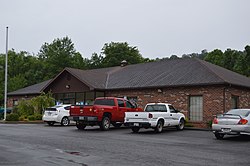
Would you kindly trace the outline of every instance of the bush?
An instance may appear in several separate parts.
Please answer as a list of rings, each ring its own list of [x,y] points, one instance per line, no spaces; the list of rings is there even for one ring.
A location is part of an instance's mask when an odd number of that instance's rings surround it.
[[[208,127],[211,128],[212,128],[212,125],[213,121],[211,120],[210,119],[207,123]]]
[[[192,124],[191,125],[188,118],[186,118],[185,121],[185,127],[194,127]]]
[[[35,120],[42,120],[42,115],[40,114],[34,114],[35,118]]]
[[[23,115],[22,114],[19,118],[19,121],[28,121],[28,117]]]
[[[19,115],[15,113],[11,113],[13,114],[8,114],[6,117],[6,121],[18,121],[19,119]]]
[[[28,118],[29,121],[34,121],[35,119],[35,115],[29,115]]]
[[[34,113],[34,109],[29,100],[21,100],[18,105],[17,107],[19,115],[26,116],[33,115]]]

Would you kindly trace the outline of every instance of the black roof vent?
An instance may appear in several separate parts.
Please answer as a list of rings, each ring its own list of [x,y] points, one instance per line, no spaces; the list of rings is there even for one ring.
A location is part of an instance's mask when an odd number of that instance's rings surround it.
[[[124,59],[121,63],[121,67],[123,67],[129,64],[128,63],[126,60],[125,61]]]

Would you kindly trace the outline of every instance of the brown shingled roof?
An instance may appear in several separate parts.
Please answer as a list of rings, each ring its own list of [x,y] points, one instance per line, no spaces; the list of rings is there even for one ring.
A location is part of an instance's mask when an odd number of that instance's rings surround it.
[[[44,87],[52,80],[48,80],[37,84],[32,85],[18,90],[8,93],[8,96],[22,95],[31,94],[40,94],[42,91],[43,87]]]
[[[244,76],[221,67],[217,66],[205,61],[197,59],[185,59],[169,60],[140,64],[130,65],[122,67],[115,67],[99,69],[89,70],[81,70],[68,68],[66,69],[81,80],[88,85],[90,85],[95,89],[104,89],[108,90],[117,89],[143,88],[158,87],[183,86],[210,85],[230,84],[250,88],[250,78]]]
[[[63,69],[66,70],[81,81],[92,89],[110,90],[117,89],[129,89],[140,88],[161,87],[184,86],[214,85],[230,84],[243,87],[250,88],[250,78],[244,76],[221,67],[212,64],[202,60],[192,58],[188,59],[166,60],[162,61],[139,64],[129,65],[122,67],[121,66],[97,69],[89,70],[84,70],[69,68]],[[31,89],[36,87],[37,85],[32,86],[14,92],[31,92],[30,88]],[[43,84],[45,88],[50,84],[53,80],[47,84]],[[13,91],[9,95],[14,93]]]

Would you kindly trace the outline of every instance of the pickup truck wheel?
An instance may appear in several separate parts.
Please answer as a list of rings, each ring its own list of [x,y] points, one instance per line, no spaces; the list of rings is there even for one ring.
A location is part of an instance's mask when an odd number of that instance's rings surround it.
[[[185,123],[184,119],[181,119],[178,125],[176,126],[177,130],[183,130],[184,128]]]
[[[105,130],[103,131],[109,130],[110,126],[110,121],[109,117],[103,117],[102,121],[100,125],[101,130]]]
[[[139,127],[133,127],[131,128],[133,132],[134,133],[138,133],[140,129]]]
[[[122,124],[123,123],[119,123],[113,122],[112,125],[116,128],[120,128]]]
[[[50,126],[53,126],[55,122],[52,122],[50,121],[46,123]]]
[[[61,121],[61,125],[64,126],[68,126],[70,123],[70,119],[69,121],[68,117],[63,117]]]
[[[163,123],[160,119],[160,122],[159,120],[155,129],[156,134],[157,133],[161,133],[163,129]]]
[[[76,122],[76,127],[80,130],[84,130],[86,126],[85,124],[78,122]]]
[[[225,134],[217,133],[218,132],[214,133],[214,134],[216,138],[216,139],[221,140],[223,139],[224,135]]]

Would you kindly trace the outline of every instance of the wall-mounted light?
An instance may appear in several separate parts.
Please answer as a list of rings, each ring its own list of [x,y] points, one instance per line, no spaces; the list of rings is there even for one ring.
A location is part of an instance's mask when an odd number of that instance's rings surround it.
[[[66,85],[66,89],[70,89],[70,85]]]
[[[157,89],[158,93],[162,93],[162,89]]]

